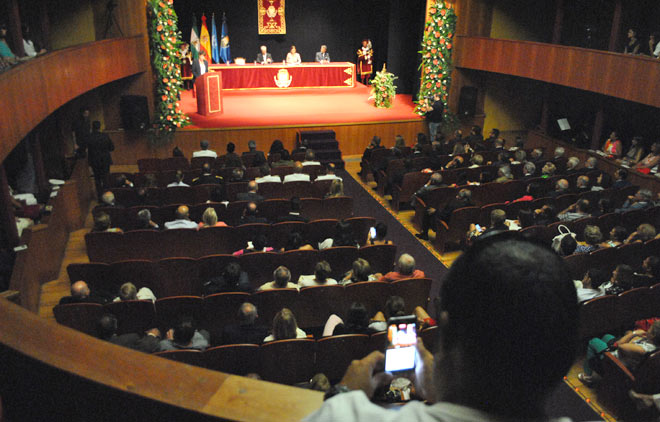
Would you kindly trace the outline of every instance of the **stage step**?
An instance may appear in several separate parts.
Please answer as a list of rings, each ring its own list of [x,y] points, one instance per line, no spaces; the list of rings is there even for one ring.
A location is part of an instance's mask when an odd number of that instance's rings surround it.
[[[335,132],[332,130],[319,130],[315,131],[299,131],[297,136],[299,141],[305,140],[312,141],[322,139],[335,139]]]
[[[336,133],[332,130],[320,130],[316,131],[297,131],[296,138],[297,143],[301,143],[303,141],[307,141],[307,147],[313,150],[317,158],[322,164],[333,163],[337,169],[344,169],[344,163],[342,159],[342,154],[339,148],[339,144],[336,138]]]

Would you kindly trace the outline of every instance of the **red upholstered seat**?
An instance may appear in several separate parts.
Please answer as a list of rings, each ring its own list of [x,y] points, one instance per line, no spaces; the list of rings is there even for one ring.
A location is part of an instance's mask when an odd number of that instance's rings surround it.
[[[326,180],[315,180],[313,183],[314,194],[312,195],[316,198],[323,198],[327,194],[329,190],[333,180],[328,179]]]
[[[203,356],[203,352],[196,350],[171,350],[169,351],[163,351],[154,353],[154,355],[171,360],[186,364],[200,367],[204,367]]]
[[[261,368],[259,372],[263,380],[290,385],[301,382],[307,381],[312,378],[315,373],[315,359],[316,341],[309,339],[293,339],[289,340],[282,340],[266,343],[260,347],[260,356]]]
[[[350,302],[359,302],[365,305],[368,315],[375,315],[378,311],[382,311],[388,298],[391,296],[390,284],[385,282],[370,281],[350,284],[345,287],[345,295],[348,306],[350,306]]]
[[[193,229],[170,229],[159,232],[160,242],[161,243],[151,246],[160,249],[163,258],[174,257],[194,257],[196,258],[204,255],[204,251],[200,251],[198,247],[199,243],[199,238],[197,230]]]
[[[618,248],[601,248],[597,250],[590,253],[591,258],[589,263],[594,267],[599,268],[609,273],[615,268],[618,262],[620,262],[620,256]],[[583,272],[584,272],[589,268],[585,268]],[[582,280],[581,276],[579,279]]]
[[[138,201],[137,196],[137,191],[132,188],[114,188],[110,190],[114,193],[116,203],[121,205],[125,207],[130,207],[136,205]]]
[[[127,300],[108,303],[104,306],[105,312],[113,314],[117,318],[118,324],[117,334],[134,333],[142,334],[147,330],[156,327],[155,305],[149,300]]]
[[[237,201],[237,194],[247,192],[248,182],[232,182],[226,184],[226,199],[229,201]]]
[[[341,380],[346,370],[353,360],[364,358],[369,352],[369,336],[364,334],[348,334],[322,338],[317,341],[316,366],[316,372],[325,374],[329,379],[331,383],[335,383]]]
[[[152,261],[144,260],[125,260],[112,263],[111,268],[113,276],[116,281],[117,288],[126,282],[132,282],[138,289],[142,287],[147,287],[153,291],[156,297],[163,297],[160,286],[158,275],[157,266]]]
[[[475,222],[479,218],[480,208],[476,207],[465,207],[455,210],[451,215],[448,227],[448,229],[441,225],[439,225],[435,243],[440,253],[444,252],[448,244],[459,245],[464,241],[470,224]]]
[[[340,279],[343,275],[352,268],[352,264],[358,257],[358,250],[356,247],[346,246],[339,246],[321,250],[319,253],[319,260],[327,261],[331,267],[331,278]]]
[[[267,220],[272,222],[277,221],[278,217],[288,214],[291,208],[289,200],[283,199],[268,199],[259,204],[259,212],[260,216],[265,217]]]
[[[238,344],[234,345],[226,345],[209,348],[203,352],[204,365],[206,368],[231,374],[243,376],[252,373],[258,373],[260,365],[259,359],[260,357],[260,349],[258,345],[250,344]]]
[[[296,310],[298,306],[299,297],[297,289],[273,289],[253,293],[251,298],[257,307],[260,319],[266,326],[271,326],[274,317],[278,312],[284,308],[289,308],[297,318]],[[301,321],[297,321],[300,326],[305,324]]]
[[[205,163],[207,163],[213,168],[216,159],[213,157],[192,157],[190,161],[190,167],[195,169],[202,168]]]
[[[319,243],[328,238],[333,236],[335,232],[335,228],[337,224],[338,220],[334,219],[321,219],[315,220],[309,222],[307,226],[307,234],[306,239],[315,247],[317,247]]]
[[[187,170],[191,167],[188,161],[185,157],[169,157],[161,160],[160,167],[160,171],[162,172],[166,171]]]
[[[283,190],[282,193],[282,198],[289,199],[295,196],[300,198],[307,197],[314,197],[314,193],[313,186],[311,182],[301,181],[294,181],[290,182],[284,183],[282,185]]]
[[[273,272],[280,264],[278,260],[279,256],[277,253],[271,252],[255,252],[246,254],[240,256],[239,263],[243,271],[247,272],[253,290],[256,290],[260,286],[265,283],[273,280]]]
[[[230,293],[219,293],[207,296],[203,299],[203,307],[202,326],[208,330],[211,336],[211,344],[220,344],[222,331],[225,326],[231,324],[239,322],[238,317],[238,312],[240,307],[243,303],[252,301],[250,293],[232,292]]]
[[[156,245],[161,245],[161,233],[154,230],[135,230],[124,233],[124,245],[130,245],[131,251],[123,251],[120,259],[124,259],[129,256],[131,256],[136,259],[152,260],[156,260],[164,257],[163,250]]]
[[[292,275],[292,282],[296,283],[301,275],[309,275],[314,273],[315,264],[319,261],[319,252],[316,250],[292,250],[281,253],[277,259],[278,262],[289,269]]]
[[[110,265],[106,263],[90,262],[92,263],[72,263],[67,266],[67,271],[71,284],[81,280],[87,283],[91,291],[98,293],[116,294],[118,287],[117,283],[112,275],[112,271]]]
[[[199,267],[197,259],[177,257],[175,258],[165,258],[157,262],[161,297],[184,295],[199,296],[202,292],[202,283],[199,277]]]
[[[260,192],[257,192],[265,198],[269,199],[284,198],[283,191],[283,184],[280,182],[264,182],[259,184],[258,188]],[[272,174],[275,175],[275,173]]]
[[[202,284],[206,283],[210,279],[221,275],[228,264],[232,262],[238,262],[240,258],[235,257],[230,254],[216,254],[214,255],[209,255],[198,259],[199,267],[199,278]]]
[[[581,280],[583,276],[587,269],[591,267],[590,263],[592,259],[589,253],[577,253],[563,258],[568,267],[570,271],[572,277],[576,280]]]
[[[317,198],[301,198],[301,211],[302,215],[306,217],[310,220],[322,219],[326,214],[323,208],[323,199]]]
[[[99,304],[87,303],[56,305],[53,310],[56,321],[60,324],[95,337],[98,335],[97,328],[97,324],[100,318],[103,314],[103,306]]]
[[[309,327],[322,327],[325,323],[330,315],[336,314],[344,317],[347,307],[345,290],[342,286],[336,285],[331,285],[327,286],[319,286],[305,287],[300,290],[296,316],[298,321],[299,326],[304,328]]]
[[[353,214],[353,198],[345,196],[340,197],[335,197],[327,198],[323,200],[323,208],[326,213],[326,216],[338,219],[345,219],[351,217]]]
[[[253,240],[260,235],[265,235],[270,241],[270,224],[258,223],[252,223],[250,224],[245,224],[234,227],[234,235],[237,239],[237,243],[238,242],[242,245],[241,248],[246,248],[247,242]]]
[[[137,164],[140,172],[160,172],[160,159],[156,158],[143,158],[137,160]]]
[[[353,232],[357,241],[358,241],[361,247],[367,244],[367,239],[370,228],[376,225],[376,219],[372,217],[352,217],[345,220],[350,224]]]
[[[657,312],[648,313],[650,295],[648,287],[641,287],[632,289],[619,294],[615,303],[615,313],[617,320],[617,326],[624,331],[633,326],[636,321],[649,318],[656,317]]]
[[[122,233],[110,232],[91,232],[86,234],[85,235],[86,250],[90,261],[95,262],[101,262],[110,263],[122,259],[126,253],[124,250],[124,236]]]
[[[358,250],[358,256],[368,261],[370,265],[371,269],[374,273],[379,272],[383,274],[392,271],[394,264],[397,249],[396,245],[370,245],[362,247]]]
[[[174,296],[160,298],[156,300],[155,305],[158,326],[163,333],[172,328],[184,317],[192,317],[197,325],[202,321],[202,298],[198,296]]]
[[[234,227],[208,227],[199,230],[195,235],[197,252],[200,256],[204,256],[216,254],[230,254],[244,247],[244,243],[234,235]]]
[[[617,328],[616,307],[617,296],[608,295],[592,299],[581,304],[579,308],[580,313],[579,318],[580,323],[579,332],[580,338],[585,339],[599,336],[606,333],[610,333]]]
[[[195,191],[189,187],[177,186],[175,187],[168,187],[165,189],[164,202],[166,204],[184,204],[191,205],[196,202],[195,199]]]
[[[369,343],[369,352],[376,350],[383,352],[387,345],[387,334],[386,330],[381,332],[375,333],[370,336]]]
[[[428,327],[422,330],[418,335],[421,338],[426,349],[433,353],[436,349],[438,338],[437,340],[438,332],[438,326],[431,326],[433,327]]]
[[[428,307],[430,291],[432,282],[431,278],[411,279],[403,279],[392,282],[390,286],[390,295],[403,297],[405,304],[405,310],[407,314],[413,314],[415,307],[420,306],[425,309]]]
[[[227,218],[225,223],[232,226],[236,226],[239,225],[240,219],[243,214],[244,210],[248,203],[248,201],[235,201],[229,203],[227,207]]]

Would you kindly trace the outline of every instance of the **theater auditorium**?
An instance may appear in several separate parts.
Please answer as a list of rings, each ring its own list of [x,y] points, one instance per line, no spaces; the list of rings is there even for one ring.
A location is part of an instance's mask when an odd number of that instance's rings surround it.
[[[0,422],[60,420],[307,421],[409,420],[428,421],[654,421],[660,417],[660,7],[657,1],[367,0],[260,0],[242,1],[174,0],[81,0],[74,2],[0,0]]]

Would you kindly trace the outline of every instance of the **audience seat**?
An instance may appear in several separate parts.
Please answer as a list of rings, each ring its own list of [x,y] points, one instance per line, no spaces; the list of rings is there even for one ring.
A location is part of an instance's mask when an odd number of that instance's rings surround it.
[[[584,302],[579,305],[579,319],[580,323],[579,330],[579,335],[581,339],[589,339],[594,337],[598,337],[604,334],[613,332],[617,327],[616,307],[615,305],[617,297],[613,295],[607,295]]]
[[[369,352],[374,351],[379,351],[384,352],[387,346],[387,331],[383,331],[376,333],[372,334],[369,339]]]
[[[283,184],[280,182],[262,182],[264,183],[259,183],[258,187],[259,191],[258,193],[267,199],[284,198],[283,191]],[[274,172],[271,174],[276,175],[276,173]],[[273,170],[277,170],[274,167]],[[283,178],[283,176],[280,177]]]
[[[313,186],[311,182],[301,181],[291,181],[293,182],[282,183],[282,198],[289,199],[295,196],[302,198],[305,197],[314,197],[314,193]]]
[[[296,316],[299,323],[303,328],[323,327],[330,315],[335,314],[343,318],[346,314],[346,307],[351,305],[346,303],[345,288],[339,285],[330,285],[326,286],[317,286],[305,287],[300,290],[296,308]]]
[[[310,275],[314,274],[315,265],[319,260],[319,252],[316,250],[290,250],[280,254],[277,260],[280,264],[286,267],[290,270],[292,278],[292,282],[297,283],[300,276],[303,275]]]
[[[195,235],[196,241],[196,250],[200,257],[217,254],[230,254],[246,246],[234,234],[235,232],[233,227],[208,227],[199,230]]]
[[[184,171],[189,169],[190,165],[186,157],[169,157],[167,158],[161,159],[160,166],[160,172],[167,171],[175,171],[180,170]]]
[[[383,274],[392,271],[395,264],[395,259],[397,250],[397,246],[393,244],[388,245],[370,245],[362,247],[358,249],[358,257],[368,261],[373,272],[375,273],[379,272]]]
[[[114,232],[90,232],[85,235],[86,252],[91,262],[102,262],[109,263],[123,259],[127,255],[127,251],[123,249],[125,245],[123,234]]]
[[[164,204],[191,204],[195,203],[195,191],[189,187],[178,186],[174,187],[166,187],[164,195]]]
[[[387,300],[391,295],[390,284],[385,282],[361,282],[357,283],[353,283],[345,286],[345,294],[348,301],[360,302],[365,305],[368,315],[373,316],[379,311],[383,310]]]
[[[322,242],[327,238],[332,237],[335,233],[338,220],[334,219],[318,219],[309,222],[307,226],[307,233],[306,238],[315,248],[318,247],[318,243]]]
[[[339,197],[332,197],[324,199],[323,204],[325,211],[326,215],[331,215],[337,219],[345,219],[351,217],[353,213],[353,198],[346,196],[341,196]]]
[[[75,304],[56,305],[53,310],[56,321],[60,324],[95,337],[98,337],[97,323],[104,312],[103,306],[99,304],[89,303],[79,303]]]
[[[316,345],[317,349],[316,356],[316,372],[325,374],[332,384],[340,381],[346,370],[353,360],[361,359],[369,354],[369,336],[364,334],[348,334],[328,337],[317,340]]]
[[[564,257],[564,261],[567,265],[571,274],[573,280],[581,280],[583,276],[586,271],[586,269],[590,268],[589,264],[590,258],[590,254],[586,253],[575,253],[575,254]]]
[[[207,349],[203,353],[204,366],[209,369],[231,374],[243,376],[252,373],[259,373],[260,364],[260,346],[253,344],[237,344],[235,345],[223,345]],[[276,360],[270,363],[277,366]]]
[[[177,257],[175,258],[166,258],[161,260],[157,263],[159,274],[160,293],[162,297],[187,295],[194,296],[199,296],[202,292],[202,283],[199,277],[199,267],[197,259]]]
[[[401,186],[393,186],[391,203],[394,210],[398,212],[402,203],[409,204],[413,195],[413,194],[427,182],[430,177],[431,173],[413,172],[411,173],[406,173],[403,178]],[[416,167],[420,169],[425,167]]]
[[[231,202],[236,201],[237,195],[239,193],[247,192],[248,188],[248,182],[231,182],[225,184],[226,199]],[[261,183],[258,188],[261,189],[262,185]]]
[[[331,277],[337,280],[340,280],[346,272],[352,269],[352,264],[358,257],[358,248],[349,246],[336,246],[319,251],[319,261],[327,261],[331,267]]]
[[[345,220],[350,224],[355,237],[361,247],[367,244],[367,239],[369,232],[370,228],[375,226],[376,222],[376,219],[372,217],[352,217]]]
[[[230,254],[215,254],[202,257],[198,260],[200,268],[199,269],[199,278],[202,285],[212,278],[221,275],[228,264],[232,262],[237,262],[239,261],[238,257],[233,256]]]
[[[171,350],[169,351],[162,351],[154,353],[153,355],[186,364],[201,367],[203,366],[203,352],[196,350]]]
[[[118,301],[109,303],[104,306],[104,312],[112,314],[117,318],[118,324],[117,334],[135,333],[142,334],[147,330],[156,327],[156,318],[154,304],[149,300],[129,300],[125,301]]]
[[[233,201],[228,204],[226,213],[227,217],[227,221],[225,223],[231,226],[235,226],[239,225],[240,220],[247,205],[249,201]]]
[[[445,251],[448,244],[457,245],[461,245],[465,240],[467,232],[471,223],[478,220],[480,211],[479,207],[473,206],[475,207],[466,207],[455,210],[451,215],[448,227],[441,224],[438,225],[438,231],[436,234],[435,244],[438,250],[441,254]]]
[[[192,317],[196,324],[200,324],[202,320],[202,298],[198,296],[174,296],[161,298],[156,300],[155,305],[158,326],[163,334],[173,327],[184,317]]]
[[[246,248],[247,242],[254,240],[257,236],[261,235],[265,235],[270,243],[270,224],[260,223],[251,223],[249,224],[244,224],[234,227],[234,232],[233,236],[236,238],[238,243],[242,245],[239,249]],[[269,243],[267,246],[271,246]]]
[[[198,250],[199,240],[198,231],[194,229],[169,229],[158,233],[159,239],[158,248],[162,254],[162,258],[175,257],[191,257],[196,258],[204,255]]]
[[[126,282],[132,282],[138,289],[142,287],[147,287],[152,290],[156,297],[164,296],[160,290],[160,286],[157,267],[156,263],[146,260],[139,260],[128,260],[118,261],[111,264],[111,269],[117,288]]]
[[[99,294],[116,294],[120,285],[113,276],[110,265],[105,263],[90,262],[92,263],[72,263],[67,266],[67,271],[71,284],[81,280],[86,282],[91,290]]]
[[[138,168],[140,172],[160,172],[160,164],[161,160],[157,158],[143,158],[137,160]]]
[[[292,339],[275,341],[263,344],[260,348],[260,356],[261,368],[259,372],[263,380],[284,384],[293,385],[293,384],[308,381],[315,375],[315,357],[316,341],[309,339]]]
[[[264,325],[271,326],[273,319],[278,312],[284,308],[289,308],[297,318],[299,316],[297,311],[299,302],[298,290],[293,288],[286,288],[282,289],[274,289],[256,292],[252,294],[251,298],[253,304],[257,306],[259,317]]]
[[[203,299],[202,320],[202,326],[206,328],[209,332],[211,336],[211,344],[220,344],[221,336],[224,326],[231,324],[238,323],[238,312],[240,307],[243,303],[252,301],[250,293],[232,292],[230,293],[219,293],[207,296]]]
[[[239,263],[243,271],[247,272],[252,289],[255,290],[260,286],[265,283],[273,280],[273,272],[280,264],[278,259],[280,255],[274,252],[253,252],[251,253],[244,254],[239,257]]]
[[[636,321],[648,318],[649,300],[651,298],[648,287],[641,287],[632,289],[619,294],[615,303],[615,313],[617,320],[617,327],[624,332],[632,327]]]
[[[617,247],[611,248],[601,248],[594,251],[589,254],[590,256],[587,267],[583,268],[583,275],[587,269],[592,268],[599,268],[609,273],[615,268],[618,261],[619,251]],[[582,276],[577,279],[582,279]]]
[[[288,214],[291,208],[289,200],[283,199],[267,199],[260,204],[259,205],[259,212],[260,216],[265,218],[271,222],[276,222],[279,217],[283,216]]]
[[[636,243],[626,244],[620,245],[617,249],[619,253],[619,257],[616,259],[620,263],[624,263],[630,265],[634,269],[641,267],[642,262],[649,254],[644,252],[650,250],[645,247],[644,243],[638,242]],[[656,249],[655,253],[657,256],[658,252]]]
[[[411,278],[394,281],[390,283],[390,296],[399,296],[405,299],[405,310],[407,314],[413,314],[415,307],[420,306],[425,309],[427,309],[432,280],[428,278]]]
[[[194,169],[200,169],[204,166],[203,165],[207,163],[213,168],[215,162],[215,158],[213,157],[191,157],[190,163],[190,167]]]
[[[316,198],[301,198],[301,214],[310,220],[315,220],[325,218],[323,217],[330,214],[326,213],[323,207],[324,199]]]
[[[424,345],[426,349],[433,353],[435,352],[438,340],[438,334],[439,330],[437,326],[431,326],[433,327],[428,327],[422,330],[420,334],[419,332],[417,336],[421,336]]]
[[[153,260],[157,260],[165,257],[163,250],[155,245],[161,245],[160,237],[161,233],[154,230],[136,230],[124,233],[123,243],[127,246],[130,245],[131,247],[130,255],[127,250],[123,256],[115,260],[105,262],[111,262],[121,260],[128,256],[131,256],[136,259]]]

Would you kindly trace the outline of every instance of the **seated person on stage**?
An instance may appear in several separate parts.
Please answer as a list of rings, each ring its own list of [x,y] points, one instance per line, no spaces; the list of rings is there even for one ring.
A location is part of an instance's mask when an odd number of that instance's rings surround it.
[[[336,167],[334,163],[327,163],[325,166],[325,174],[317,176],[318,177],[314,180],[316,181],[323,180],[342,180],[342,178],[338,176],[336,176],[335,171],[336,171]]]
[[[218,221],[217,211],[212,207],[208,207],[204,212],[202,216],[202,221],[198,225],[199,228],[218,227],[227,227],[226,223],[222,221]]]
[[[203,289],[204,295],[209,295],[218,293],[233,292],[244,292],[249,293],[252,291],[247,272],[243,271],[237,262],[230,262],[225,268],[223,272],[220,276],[213,277],[205,283],[204,282]]]
[[[166,338],[160,341],[159,346],[159,351],[180,350],[192,349],[197,350],[204,351],[209,345],[210,336],[208,332],[204,330],[196,330],[191,317],[182,317],[174,328],[169,329],[166,334]]]
[[[404,253],[399,258],[397,263],[398,271],[393,271],[386,274],[381,277],[378,281],[390,282],[398,280],[414,278],[424,278],[425,276],[424,272],[420,270],[415,268],[415,259],[411,255]]]
[[[222,184],[224,179],[220,176],[214,174],[211,167],[210,163],[204,163],[202,167],[202,175],[192,180],[192,185],[194,186],[208,184]]]
[[[129,333],[117,335],[118,322],[116,317],[111,314],[104,314],[98,322],[99,338],[103,340],[108,341],[113,344],[139,351],[146,353],[152,353],[159,350],[160,332],[157,327],[148,330],[142,335],[135,333]]]
[[[292,339],[303,339],[307,337],[307,335],[302,329],[298,328],[296,319],[291,310],[287,308],[284,308],[276,314],[273,320],[272,334],[264,338],[263,342],[268,342],[277,340]]]
[[[223,156],[224,160],[223,167],[227,168],[240,167],[244,167],[241,158],[235,152],[235,144],[232,142],[228,142],[226,149],[227,153]]]
[[[245,164],[247,168],[248,167],[260,167],[265,164],[268,164],[263,151],[259,151],[256,147],[256,143],[254,140],[250,140],[248,143],[249,150],[242,153],[242,157],[245,158],[252,157],[251,165]]]
[[[217,153],[214,151],[209,149],[209,141],[205,140],[200,141],[200,146],[201,150],[195,151],[193,152],[192,156],[193,158],[198,157],[206,157],[217,158]]]
[[[255,237],[252,241],[248,241],[247,248],[242,249],[237,251],[232,254],[235,256],[240,256],[247,253],[260,252],[271,252],[275,249],[269,246],[268,247],[268,239],[264,234],[260,234],[255,236]]]
[[[115,302],[133,300],[149,300],[155,302],[156,298],[152,290],[146,287],[143,287],[138,290],[133,283],[127,282],[122,285],[119,290],[119,295],[112,300]]]
[[[316,53],[315,60],[315,61],[319,63],[324,64],[330,63],[330,57],[328,52],[327,51],[327,46],[325,45],[321,45],[320,50],[320,51]]]
[[[258,186],[257,182],[253,180],[253,181],[248,182],[248,187],[247,185],[248,191],[246,192],[239,192],[236,196],[237,201],[249,201],[259,203],[264,201],[264,197],[258,194]]]
[[[302,63],[300,55],[297,51],[295,45],[292,45],[289,52],[286,57],[286,64],[293,65],[298,65]]]
[[[251,202],[247,204],[244,210],[243,215],[240,220],[240,225],[245,224],[262,223],[267,224],[268,220],[264,217],[260,217],[258,208],[256,202]]]
[[[180,205],[175,212],[176,219],[165,223],[165,229],[198,229],[198,224],[190,220],[189,215],[189,208],[184,205]]]
[[[298,181],[303,181],[310,182],[311,180],[310,175],[303,173],[303,164],[298,161],[294,163],[294,174],[289,174],[284,177],[283,183]]]
[[[80,303],[94,303],[103,304],[107,302],[105,298],[92,294],[86,282],[81,280],[79,280],[72,284],[70,290],[71,295],[62,297],[59,302],[60,305]]]
[[[298,280],[298,284],[301,288],[304,287],[316,286],[337,285],[337,281],[329,277],[332,271],[330,266],[327,261],[320,261],[315,265],[315,270],[313,275],[301,275]]]
[[[578,310],[575,291],[565,264],[551,250],[536,243],[506,236],[494,236],[478,242],[454,263],[440,292],[437,343],[433,356],[419,339],[417,345],[416,392],[428,402],[414,401],[394,409],[381,407],[369,401],[376,389],[389,383],[392,377],[382,372],[384,357],[382,352],[376,351],[350,365],[340,383],[329,391],[321,408],[305,418],[307,422],[328,421],[451,421],[558,420],[548,418],[545,413],[545,401],[556,388],[573,363],[577,349],[577,326]]]
[[[261,64],[271,64],[273,61],[271,54],[267,52],[267,47],[263,44],[260,48],[260,52],[257,56],[256,61],[256,63]]]
[[[260,286],[257,290],[259,291],[288,288],[298,289],[299,286],[296,284],[291,282],[291,273],[288,268],[283,266],[279,266],[273,273],[273,277],[274,281],[268,282]]]
[[[256,183],[273,182],[281,183],[282,181],[279,175],[271,175],[271,171],[270,167],[267,163],[260,166],[260,173],[261,177],[255,179]]]
[[[177,170],[175,174],[175,181],[171,183],[168,184],[167,187],[189,187],[189,185],[183,182],[184,177],[184,173],[180,170]]]
[[[223,328],[222,337],[222,344],[260,344],[268,334],[268,328],[258,322],[258,311],[256,306],[249,302],[245,302],[240,307],[238,313],[238,324],[233,324],[227,325]]]

